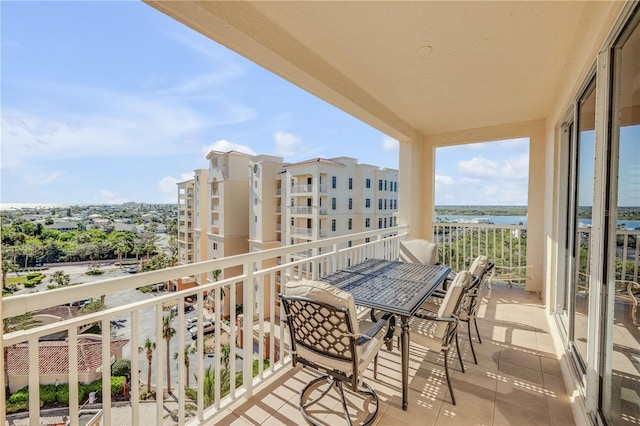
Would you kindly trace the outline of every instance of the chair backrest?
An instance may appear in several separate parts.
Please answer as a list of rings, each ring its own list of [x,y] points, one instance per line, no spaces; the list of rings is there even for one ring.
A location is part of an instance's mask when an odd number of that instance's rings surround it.
[[[403,240],[400,244],[400,249],[399,260],[408,263],[418,263],[428,265],[434,265],[438,263],[437,244],[434,243],[428,240],[420,239]]]
[[[487,256],[483,255],[479,255],[479,256],[475,258],[470,267],[469,271],[472,275],[480,277],[484,275],[489,264]]]
[[[457,318],[461,309],[462,302],[465,295],[472,283],[472,274],[468,271],[460,271],[456,276],[451,284],[448,288],[440,306],[438,312],[438,317],[443,318]],[[455,330],[455,323],[439,322],[438,323],[434,332],[434,337],[446,340],[448,339],[452,328]],[[444,345],[449,342],[443,342]]]
[[[329,284],[320,281],[302,280],[288,282],[284,288],[284,294],[279,295],[283,303],[289,326],[294,366],[297,361],[347,373],[347,375],[356,374],[358,363],[361,357],[361,347],[355,343],[359,335],[355,305],[352,294],[341,290]]]

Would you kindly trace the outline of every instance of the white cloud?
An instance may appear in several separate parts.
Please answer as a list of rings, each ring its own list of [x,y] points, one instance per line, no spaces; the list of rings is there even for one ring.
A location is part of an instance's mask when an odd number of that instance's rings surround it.
[[[398,141],[388,136],[385,136],[382,142],[382,149],[385,151],[397,151],[399,147],[399,145]]]
[[[296,155],[302,146],[302,141],[300,137],[290,133],[282,132],[276,132],[273,136],[276,143],[276,151],[280,156],[285,157],[292,157]]]
[[[94,198],[94,202],[102,204],[121,204],[132,201],[125,197],[124,197],[117,193],[110,190],[104,189],[106,190],[100,190]]]
[[[465,176],[494,177],[498,175],[499,169],[498,165],[495,161],[479,157],[474,157],[470,160],[462,160],[458,162],[458,172]]]
[[[251,155],[256,155],[256,152],[248,146],[235,143],[223,139],[217,141],[210,145],[203,147],[202,151],[205,157],[212,151],[217,151],[224,152],[235,151],[245,153]]]
[[[453,180],[450,176],[442,175],[437,175],[435,176],[436,184],[438,184],[439,183],[447,185],[451,185],[453,184]]]

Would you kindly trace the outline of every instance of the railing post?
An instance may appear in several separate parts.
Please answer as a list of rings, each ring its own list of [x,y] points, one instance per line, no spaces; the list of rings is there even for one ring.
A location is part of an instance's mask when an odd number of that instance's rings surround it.
[[[247,399],[253,395],[252,375],[253,357],[253,329],[254,307],[254,291],[253,287],[254,271],[255,266],[253,261],[246,261],[243,266],[244,270],[243,274],[247,276],[243,284],[243,386],[246,392]]]

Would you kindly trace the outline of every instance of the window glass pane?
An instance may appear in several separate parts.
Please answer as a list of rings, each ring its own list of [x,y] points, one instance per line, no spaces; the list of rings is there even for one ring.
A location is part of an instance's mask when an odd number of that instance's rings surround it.
[[[610,271],[609,282],[614,279],[613,310],[608,317],[605,357],[610,359],[610,371],[605,371],[604,396],[601,402],[604,416],[610,424],[638,424],[640,419],[640,316],[635,306],[640,296],[640,256],[640,186],[640,27],[636,24],[621,48],[615,51],[614,63],[621,65],[620,72],[613,75],[620,79],[620,96],[615,99],[613,108],[620,118],[618,123],[614,123],[612,143],[618,142],[617,168],[612,169],[609,179],[617,181],[616,224],[617,228],[615,238],[609,238],[610,257],[615,257],[615,270]],[[612,152],[617,152],[614,144]]]

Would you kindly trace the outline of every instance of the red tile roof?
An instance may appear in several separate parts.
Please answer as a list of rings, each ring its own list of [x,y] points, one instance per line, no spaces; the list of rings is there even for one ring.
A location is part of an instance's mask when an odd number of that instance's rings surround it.
[[[68,374],[69,349],[67,341],[41,341],[39,345],[40,374]],[[84,339],[80,338],[78,344],[78,372],[83,373],[92,372],[98,370],[102,364],[102,345],[101,341]],[[7,347],[7,359],[6,359],[8,374],[12,376],[28,375],[29,371],[29,345],[25,343]],[[112,355],[127,344],[129,340],[112,340],[110,343],[110,351]]]

